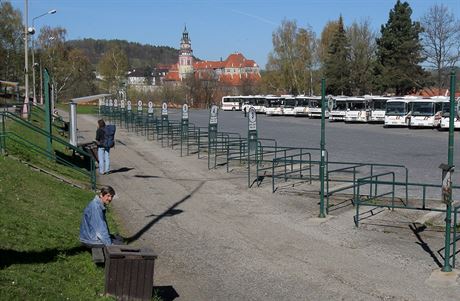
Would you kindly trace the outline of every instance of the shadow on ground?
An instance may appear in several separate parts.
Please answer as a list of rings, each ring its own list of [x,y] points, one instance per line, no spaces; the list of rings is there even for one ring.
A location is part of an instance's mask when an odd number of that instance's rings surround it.
[[[20,251],[8,249],[0,249],[0,269],[7,267],[14,264],[20,264],[43,263],[47,263],[56,261],[59,257],[64,256],[72,256],[83,252],[87,252],[89,250],[83,246],[76,246],[69,249],[46,249],[39,251]]]
[[[110,174],[117,173],[127,172],[134,169],[135,168],[123,167],[118,169],[112,170],[111,169]]]
[[[154,294],[155,295],[161,298],[161,300],[166,301],[172,301],[178,297],[180,296],[172,286],[153,286]]]
[[[175,208],[190,198],[194,193],[200,189],[205,182],[203,180],[192,192],[174,204],[162,213],[158,215],[153,214],[148,216],[156,216],[153,220],[148,223],[135,234],[129,237],[124,238],[125,242],[128,244],[137,240],[138,239],[155,224],[165,217],[170,217],[179,214],[183,212],[183,210],[177,209]]]

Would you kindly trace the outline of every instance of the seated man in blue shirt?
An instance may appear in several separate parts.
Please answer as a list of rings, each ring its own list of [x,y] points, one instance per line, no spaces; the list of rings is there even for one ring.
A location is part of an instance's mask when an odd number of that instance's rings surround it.
[[[111,202],[116,191],[110,186],[101,187],[100,194],[95,196],[94,198],[87,206],[84,210],[80,226],[80,241],[84,244],[90,247],[111,245],[113,244],[106,220],[106,206]]]

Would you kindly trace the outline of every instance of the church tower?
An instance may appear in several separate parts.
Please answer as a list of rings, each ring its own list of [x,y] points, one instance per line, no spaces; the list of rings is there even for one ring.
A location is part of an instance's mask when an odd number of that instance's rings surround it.
[[[180,45],[179,56],[179,61],[178,66],[179,72],[179,76],[181,80],[187,76],[189,74],[193,74],[193,52],[191,46],[191,40],[189,39],[188,32],[186,26],[184,28]]]

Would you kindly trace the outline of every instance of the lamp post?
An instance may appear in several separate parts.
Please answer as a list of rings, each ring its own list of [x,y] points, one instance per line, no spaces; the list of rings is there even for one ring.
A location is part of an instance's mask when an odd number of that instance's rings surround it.
[[[35,72],[36,64],[35,66],[34,49],[34,38],[32,38],[32,57],[33,85],[33,101],[35,105],[37,103],[36,92]],[[35,20],[41,17],[45,16],[49,14],[54,14],[58,11],[55,9],[54,9],[47,12],[33,18],[32,21],[32,28],[35,28],[34,25]],[[43,98],[41,98],[40,103],[41,104],[43,104]]]
[[[28,77],[28,31],[29,33],[28,26],[28,0],[25,0],[24,3],[25,3],[24,18],[24,31],[25,41],[24,45],[25,45],[24,49],[25,55],[25,63],[24,67],[25,67],[24,71],[25,75],[25,96],[24,103],[22,111],[22,116],[23,118],[27,118],[29,113],[29,95],[28,90],[29,86]]]

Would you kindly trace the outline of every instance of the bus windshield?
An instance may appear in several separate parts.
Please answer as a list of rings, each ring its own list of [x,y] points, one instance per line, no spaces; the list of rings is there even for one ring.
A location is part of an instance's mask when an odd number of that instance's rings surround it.
[[[386,100],[373,100],[372,102],[373,106],[373,110],[385,110]]]
[[[386,115],[391,115],[402,116],[407,114],[407,104],[404,102],[387,102],[386,105]]]
[[[321,102],[315,99],[314,99],[310,100],[310,102],[309,107],[314,108],[321,108]]]
[[[432,102],[416,102],[412,103],[412,115],[415,116],[430,116],[434,114],[434,103]]]
[[[349,102],[348,104],[348,108],[351,110],[364,110],[365,108],[365,103],[363,102]]]
[[[296,100],[294,99],[287,99],[285,100],[284,101],[284,107],[294,107],[295,105]]]
[[[347,106],[346,102],[342,101],[337,101],[335,106],[335,110],[346,110]]]

